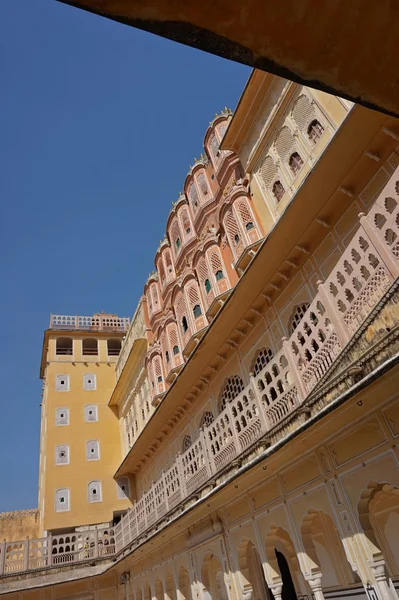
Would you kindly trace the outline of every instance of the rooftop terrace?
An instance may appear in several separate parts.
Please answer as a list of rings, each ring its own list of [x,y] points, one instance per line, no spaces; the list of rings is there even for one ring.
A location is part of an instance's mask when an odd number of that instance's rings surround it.
[[[126,332],[128,330],[130,323],[130,319],[126,317],[119,317],[113,314],[106,314],[102,313],[91,316],[67,315],[63,315],[51,314],[49,329],[55,330],[82,331],[122,332]]]

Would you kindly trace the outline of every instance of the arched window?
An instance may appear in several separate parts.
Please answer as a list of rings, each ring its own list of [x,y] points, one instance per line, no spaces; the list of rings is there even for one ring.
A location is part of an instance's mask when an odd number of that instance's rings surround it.
[[[226,132],[227,128],[227,124],[223,124],[219,127],[218,132],[219,136],[221,140],[222,140]]]
[[[196,319],[202,315],[202,310],[200,296],[200,292],[196,281],[192,281],[186,286],[185,290],[187,297],[188,302],[190,307],[193,312],[194,318]]]
[[[193,211],[196,212],[198,208],[199,202],[198,193],[196,187],[194,183],[192,183],[189,188],[188,191],[188,195],[190,203],[193,207]]]
[[[173,348],[173,354],[175,355],[179,354],[180,350],[179,352],[179,348],[178,345],[175,345]]]
[[[222,261],[220,254],[220,250],[217,248],[209,254],[210,264],[211,262],[212,271],[214,274],[216,280],[218,281],[224,278],[223,266]]]
[[[204,288],[207,295],[211,292],[210,274],[207,263],[204,257],[201,257],[196,268],[198,279],[202,288]],[[212,296],[211,300],[214,298]]]
[[[189,237],[191,232],[192,232],[190,219],[189,216],[187,208],[183,208],[180,213],[180,218],[182,227],[182,231],[184,232],[187,237]]]
[[[204,173],[200,173],[197,179],[198,185],[203,196],[207,196],[209,192],[208,183],[207,185],[206,177]]]
[[[215,135],[213,135],[210,141],[209,147],[213,158],[217,158],[219,155],[219,143]]]
[[[201,419],[200,424],[200,428],[202,428],[206,426],[209,426],[214,420],[214,416],[212,412],[210,411],[205,411],[202,416]]]
[[[272,190],[275,197],[278,203],[281,200],[285,193],[285,189],[280,180],[278,180],[274,182]]]
[[[278,169],[273,160],[271,156],[267,155],[262,161],[259,165],[256,170],[256,174],[257,174],[264,189],[268,190],[270,187],[277,174]]]
[[[289,321],[289,331],[291,335],[293,332],[297,327],[309,307],[309,303],[305,302],[295,307]]]
[[[191,436],[190,435],[186,435],[183,440],[182,447],[182,451],[185,452],[192,444]]]
[[[183,295],[182,291],[179,291],[176,297],[174,304],[174,309],[176,316],[176,318],[180,328],[180,332],[184,335],[188,328],[188,324],[187,317],[188,313],[185,298]],[[177,339],[174,343],[171,338],[169,346],[172,347],[177,344],[178,344]]]
[[[310,124],[307,130],[307,133],[310,140],[315,144],[316,144],[322,135],[324,131],[323,127],[317,119],[314,119]]]
[[[292,153],[289,159],[289,166],[294,175],[295,175],[299,172],[303,165],[303,161],[301,157],[298,152],[293,152],[295,153]]]
[[[202,315],[202,311],[200,306],[201,305],[197,304],[193,307],[193,313],[195,318],[197,318],[201,316]]]
[[[108,356],[117,356],[120,354],[121,346],[121,340],[117,339],[109,339],[108,338],[107,343]]]
[[[170,361],[169,353],[167,350],[165,353],[165,357],[166,363],[169,363]]]
[[[226,231],[231,245],[235,253],[237,259],[241,255],[243,248],[242,244],[240,244],[240,234],[239,236],[240,231],[235,216],[231,212],[226,215],[224,222],[224,227]],[[239,245],[239,249],[235,247]]]
[[[94,338],[84,338],[82,342],[82,347],[83,355],[97,355],[98,353],[98,340]]]
[[[186,333],[188,329],[188,324],[187,319],[184,315],[182,319],[182,324],[183,332]]]
[[[60,337],[62,338],[57,338],[56,343],[56,355],[72,355],[73,353],[73,340],[70,338],[66,338]]]
[[[237,374],[227,379],[220,395],[219,406],[221,411],[224,409],[227,403],[235,399],[244,389],[244,384],[242,380]]]
[[[167,274],[169,275],[173,275],[173,267],[170,252],[171,251],[167,250],[165,252],[165,259]]]
[[[254,376],[257,376],[270,361],[273,357],[273,352],[270,348],[266,347],[261,349],[257,352],[256,357],[253,368],[253,372]]]
[[[177,218],[175,218],[172,223],[170,229],[170,234],[169,232],[172,247],[173,247],[175,255],[177,255],[180,249],[181,243],[181,236],[179,224],[177,220]]]
[[[288,158],[295,148],[295,139],[292,133],[288,127],[284,126],[277,135],[275,143],[275,148],[282,161],[285,163],[288,159]]]
[[[159,356],[155,356],[153,360],[153,366],[155,375],[157,382],[158,383],[162,383],[163,379],[162,369],[161,365],[161,361]]]
[[[153,312],[155,312],[159,310],[159,301],[157,285],[156,283],[152,283],[151,286],[151,292],[153,304]]]
[[[237,212],[238,217],[244,227],[248,231],[254,228],[253,217],[250,208],[246,199],[242,199],[234,202],[234,208]]]
[[[158,275],[162,286],[164,284],[165,280],[165,272],[163,263],[162,258],[158,261]]]

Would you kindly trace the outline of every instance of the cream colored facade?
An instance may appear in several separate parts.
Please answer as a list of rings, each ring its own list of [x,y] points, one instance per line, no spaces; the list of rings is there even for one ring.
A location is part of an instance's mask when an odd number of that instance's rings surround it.
[[[224,112],[211,123],[204,141],[206,157],[192,167],[185,183],[189,200],[180,197],[168,218],[167,235],[156,254],[156,271],[149,278],[115,364],[101,350],[106,374],[101,402],[109,429],[109,454],[96,475],[109,485],[104,514],[84,502],[85,471],[68,482],[80,506],[78,513],[46,514],[50,490],[61,484],[54,474],[45,482],[44,519],[48,519],[47,531],[69,526],[106,525],[114,541],[104,553],[104,526],[83,535],[49,561],[48,544],[61,545],[59,533],[44,543],[0,547],[4,578],[0,580],[0,594],[12,599],[173,600],[311,600],[332,599],[397,600],[399,585],[399,395],[398,288],[399,260],[399,123],[391,118],[265,74],[253,72],[233,117]],[[87,368],[79,353],[83,333],[75,331],[73,356],[57,357],[50,340],[46,378],[47,400],[57,375],[69,374],[76,391]],[[247,231],[261,234],[260,239],[244,238],[245,227],[232,236],[227,216],[244,197],[252,219]],[[218,277],[202,280],[198,264],[210,249],[217,254],[228,289],[217,288]],[[118,524],[111,519],[120,503],[111,495],[120,477],[129,480],[132,506]],[[197,274],[201,312],[193,306],[194,319],[177,304],[194,278]],[[204,204],[193,204],[188,189],[200,172],[212,181]],[[197,238],[173,238],[173,224],[188,210]],[[229,125],[217,152],[212,153],[212,138],[225,125]],[[169,280],[162,269],[161,256],[172,257]],[[56,428],[46,434],[47,443],[62,444]],[[51,392],[53,408],[67,392]],[[87,430],[84,425],[76,438],[76,453]],[[85,405],[84,392],[74,413]],[[49,340],[62,334],[49,330]]]

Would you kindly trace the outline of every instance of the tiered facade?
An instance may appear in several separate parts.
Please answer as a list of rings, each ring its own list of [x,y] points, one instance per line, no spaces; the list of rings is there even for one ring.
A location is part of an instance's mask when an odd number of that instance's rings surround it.
[[[370,600],[396,600],[399,583],[399,404],[397,392],[398,358],[399,195],[399,123],[393,119],[264,73],[254,72],[234,115],[226,110],[211,122],[204,139],[204,153],[189,171],[182,193],[169,214],[165,236],[155,255],[155,272],[150,275],[131,323],[121,322],[124,339],[116,365],[107,357],[104,366],[114,377],[103,418],[106,428],[118,418],[119,432],[112,428],[114,459],[118,450],[119,460],[110,476],[110,463],[97,463],[104,476],[95,475],[108,494],[93,506],[81,494],[84,476],[64,482],[69,472],[57,464],[46,480],[46,502],[41,504],[41,538],[0,544],[0,569],[4,592],[15,598],[76,598],[141,600],[226,599],[288,600],[361,597]],[[48,385],[52,386],[61,365],[46,347],[42,369]],[[69,356],[71,373],[78,368],[80,339],[85,337],[79,319],[68,325],[74,332],[73,362]],[[70,509],[57,513],[57,491],[69,490]],[[46,332],[55,349],[64,332],[59,321],[59,330]],[[80,445],[85,432],[71,424],[69,431]],[[54,439],[45,434],[47,461],[53,450]],[[90,338],[110,335],[92,330]],[[59,406],[57,394],[52,394],[54,410]],[[51,426],[52,414],[46,411],[44,419]]]

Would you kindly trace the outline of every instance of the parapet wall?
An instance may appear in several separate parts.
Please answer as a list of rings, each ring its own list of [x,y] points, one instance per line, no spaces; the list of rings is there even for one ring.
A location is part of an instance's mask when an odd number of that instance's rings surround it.
[[[14,541],[18,540],[22,540],[27,537],[32,538],[39,538],[39,510],[35,508],[36,509],[27,509],[18,511],[4,512],[0,513],[0,540]]]

